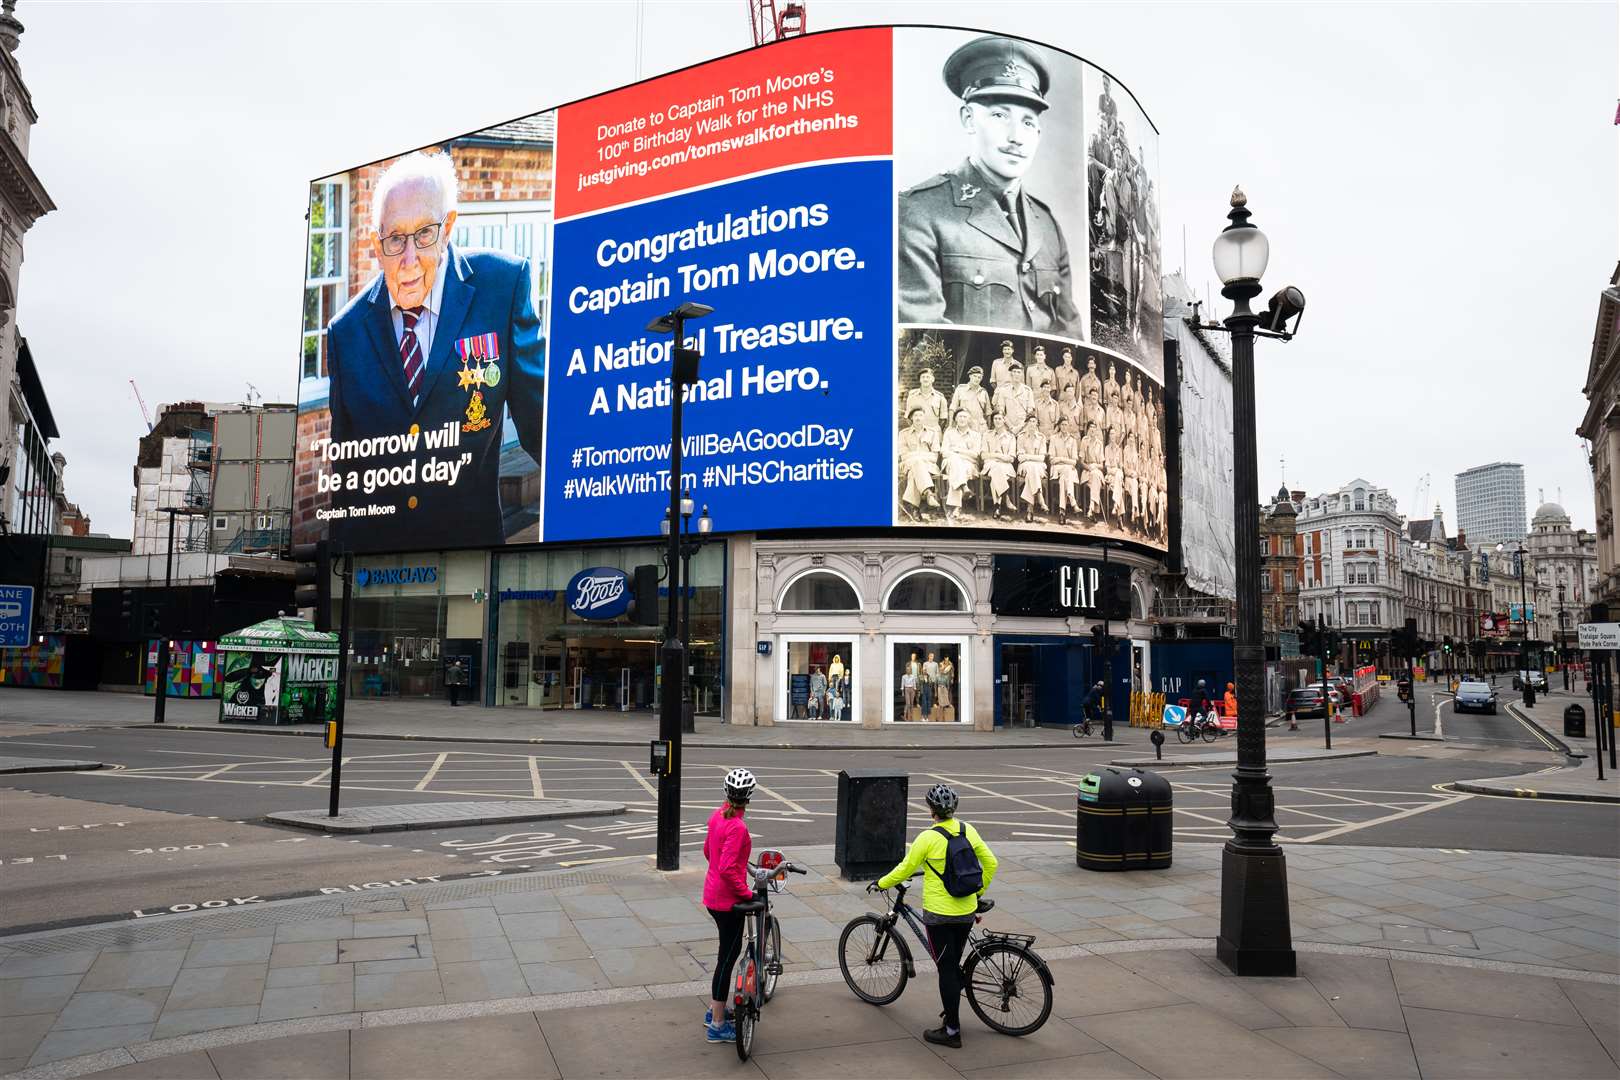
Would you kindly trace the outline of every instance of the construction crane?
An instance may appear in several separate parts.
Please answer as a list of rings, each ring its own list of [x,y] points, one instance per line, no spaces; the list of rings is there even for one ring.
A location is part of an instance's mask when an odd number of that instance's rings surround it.
[[[136,397],[139,406],[148,428],[149,433],[153,430],[154,426],[151,414],[134,380],[132,378],[128,380]]]
[[[756,47],[804,34],[806,27],[805,3],[795,0],[785,0],[778,11],[776,0],[747,0],[752,38]]]

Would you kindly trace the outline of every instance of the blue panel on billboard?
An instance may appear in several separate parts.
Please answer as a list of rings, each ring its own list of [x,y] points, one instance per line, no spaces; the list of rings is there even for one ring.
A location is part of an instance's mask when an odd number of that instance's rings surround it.
[[[0,647],[24,647],[28,645],[31,626],[34,589],[32,586],[0,585]]]
[[[717,527],[725,531],[840,525],[890,525],[894,343],[892,325],[893,167],[887,162],[862,161],[793,169],[556,224],[555,264],[573,272],[554,281],[543,538],[548,541],[652,535],[669,503],[669,336],[646,331],[647,323],[689,299],[711,305],[715,314],[687,324],[688,340],[704,354],[699,379],[685,407],[684,493],[709,507]]]
[[[617,568],[597,566],[581,570],[570,579],[565,593],[569,610],[584,619],[595,621],[611,620],[625,613],[629,608],[633,598],[630,580],[625,572]]]

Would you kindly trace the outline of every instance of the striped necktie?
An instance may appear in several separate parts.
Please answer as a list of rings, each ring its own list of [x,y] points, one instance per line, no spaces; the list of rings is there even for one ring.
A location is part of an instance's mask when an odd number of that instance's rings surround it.
[[[406,383],[414,406],[418,401],[421,387],[424,364],[416,331],[416,326],[423,309],[422,305],[408,309],[401,309],[403,320],[403,331],[399,345]]]

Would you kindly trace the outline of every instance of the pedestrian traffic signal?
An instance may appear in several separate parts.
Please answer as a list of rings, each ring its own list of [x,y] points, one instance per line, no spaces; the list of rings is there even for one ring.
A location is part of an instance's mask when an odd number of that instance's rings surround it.
[[[294,564],[294,605],[300,609],[313,609],[313,622],[318,630],[330,630],[331,600],[331,559],[329,543],[324,541],[293,545],[290,554]]]
[[[1105,627],[1101,623],[1092,625],[1090,631],[1096,658],[1101,659],[1110,657],[1113,651],[1113,642],[1108,635]]]
[[[1442,647],[1444,652],[1448,654],[1452,651],[1453,645],[1453,640],[1451,636],[1448,635],[1443,637],[1443,643]]]
[[[1320,631],[1314,618],[1298,623],[1298,630],[1301,641],[1301,654],[1305,656],[1315,656],[1321,653],[1321,644]]]

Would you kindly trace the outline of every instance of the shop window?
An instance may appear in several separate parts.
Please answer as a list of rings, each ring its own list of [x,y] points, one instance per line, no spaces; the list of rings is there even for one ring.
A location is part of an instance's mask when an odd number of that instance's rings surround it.
[[[855,665],[854,641],[850,639],[792,640],[785,644],[786,677],[784,683],[786,718],[796,720],[823,720],[839,722],[854,722],[858,719],[854,705]]]
[[[887,719],[899,722],[934,723],[952,723],[965,721],[966,717],[962,704],[962,644],[956,641],[898,641],[891,644],[892,683],[894,696]]]
[[[966,608],[961,590],[954,580],[943,574],[932,571],[916,571],[902,578],[890,591],[885,609],[891,611],[961,612]]]
[[[793,580],[783,594],[780,611],[859,611],[860,605],[855,588],[842,577],[829,571],[810,571]]]

